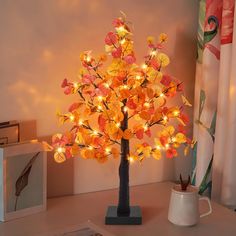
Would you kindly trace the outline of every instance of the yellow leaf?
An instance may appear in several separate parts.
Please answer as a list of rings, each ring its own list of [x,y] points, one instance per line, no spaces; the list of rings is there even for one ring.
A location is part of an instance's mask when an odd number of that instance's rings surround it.
[[[131,139],[133,135],[131,129],[126,129],[123,133],[123,138],[128,140]]]
[[[167,66],[170,62],[170,61],[169,57],[165,54],[164,53],[160,53],[157,55],[157,59],[161,65],[163,67]]]
[[[182,133],[177,133],[175,137],[176,138],[176,142],[179,143],[185,143],[187,141],[186,136]]]
[[[155,160],[160,160],[161,158],[161,151],[157,149],[155,149],[152,153],[153,158],[157,159]]]
[[[182,100],[184,105],[191,107],[192,107],[192,105],[187,99],[185,96],[181,95]]]
[[[148,44],[153,44],[155,39],[153,36],[148,36],[147,39]]]
[[[159,41],[162,42],[166,42],[168,37],[167,38],[167,34],[163,33],[162,32],[159,36]]]
[[[173,135],[175,131],[175,128],[172,126],[168,126],[167,128],[166,126],[166,131],[167,131],[169,135]]]
[[[57,163],[61,163],[67,160],[66,159],[66,158],[64,153],[62,152],[55,152],[54,155],[54,159]]]

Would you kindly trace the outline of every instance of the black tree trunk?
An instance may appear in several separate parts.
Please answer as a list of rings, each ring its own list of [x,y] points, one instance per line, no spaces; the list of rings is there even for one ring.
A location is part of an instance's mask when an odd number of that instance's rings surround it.
[[[129,162],[128,158],[129,152],[129,140],[123,139],[122,137],[121,142],[121,157],[119,169],[120,186],[119,187],[119,199],[117,211],[117,215],[120,216],[128,216],[130,213],[129,191]],[[128,128],[128,113],[124,111],[124,119],[121,125],[121,128],[123,131]]]

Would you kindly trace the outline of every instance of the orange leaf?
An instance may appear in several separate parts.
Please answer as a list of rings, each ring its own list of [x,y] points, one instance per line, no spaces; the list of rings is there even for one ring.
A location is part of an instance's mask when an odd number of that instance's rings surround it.
[[[142,111],[139,115],[142,119],[146,120],[150,120],[151,116],[149,112],[145,111]]]
[[[120,154],[118,149],[114,147],[112,147],[111,152],[113,156],[115,159],[119,157],[119,153]]]
[[[128,140],[131,139],[133,135],[131,129],[126,129],[123,133],[123,138]]]

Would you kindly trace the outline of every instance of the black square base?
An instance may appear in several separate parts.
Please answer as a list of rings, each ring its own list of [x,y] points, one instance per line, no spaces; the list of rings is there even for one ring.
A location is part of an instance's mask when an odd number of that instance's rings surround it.
[[[130,215],[128,216],[118,216],[117,213],[117,206],[109,206],[107,210],[107,213],[105,219],[105,224],[110,225],[138,225],[142,224],[142,217],[141,208],[138,206],[131,206],[130,209]]]

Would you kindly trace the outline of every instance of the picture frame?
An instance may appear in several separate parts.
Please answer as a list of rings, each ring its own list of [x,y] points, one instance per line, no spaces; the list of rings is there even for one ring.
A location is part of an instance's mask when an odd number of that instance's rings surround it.
[[[36,141],[21,143],[4,145],[0,147],[0,221],[6,221],[22,217],[42,211],[46,210],[46,152],[43,147],[42,144]]]
[[[16,121],[8,121],[6,122],[1,122],[0,125],[0,146],[12,143],[16,143],[20,142],[20,124]]]

